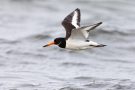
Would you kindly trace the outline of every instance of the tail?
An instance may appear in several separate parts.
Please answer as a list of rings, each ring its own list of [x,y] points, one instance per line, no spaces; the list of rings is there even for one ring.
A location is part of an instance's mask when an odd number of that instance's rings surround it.
[[[100,44],[96,43],[98,42],[89,41],[90,45],[88,46],[99,47],[103,47],[108,45]]]
[[[96,47],[103,47],[108,45],[100,44],[95,46]]]

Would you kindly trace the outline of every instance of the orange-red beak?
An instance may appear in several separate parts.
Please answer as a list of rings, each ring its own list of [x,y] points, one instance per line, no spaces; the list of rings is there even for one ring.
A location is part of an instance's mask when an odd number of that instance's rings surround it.
[[[53,42],[49,42],[49,43],[43,46],[44,47],[50,46],[55,44],[54,40]]]

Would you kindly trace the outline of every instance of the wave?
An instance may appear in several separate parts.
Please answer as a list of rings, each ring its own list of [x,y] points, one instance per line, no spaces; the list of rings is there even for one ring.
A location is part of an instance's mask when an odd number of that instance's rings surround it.
[[[101,29],[96,32],[98,33],[110,35],[115,35],[126,36],[130,36],[128,35],[133,36],[135,35],[135,30],[121,30],[121,31],[117,29]]]

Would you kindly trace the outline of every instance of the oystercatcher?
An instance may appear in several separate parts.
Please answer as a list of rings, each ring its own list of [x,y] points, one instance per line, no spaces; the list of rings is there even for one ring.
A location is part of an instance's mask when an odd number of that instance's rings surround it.
[[[97,27],[103,23],[101,22],[91,25],[85,26],[83,26],[81,28],[80,23],[81,19],[80,15],[81,17],[80,9],[76,8],[78,9],[76,9],[68,15],[65,18],[62,22],[62,24],[64,27],[66,31],[66,36],[64,37],[59,37],[54,39],[54,41],[50,42],[42,47],[45,47],[53,45],[57,45],[61,48],[76,49],[84,49],[94,47],[103,47],[107,45],[101,44],[100,44],[96,42],[89,40],[89,35],[90,31],[95,29]]]

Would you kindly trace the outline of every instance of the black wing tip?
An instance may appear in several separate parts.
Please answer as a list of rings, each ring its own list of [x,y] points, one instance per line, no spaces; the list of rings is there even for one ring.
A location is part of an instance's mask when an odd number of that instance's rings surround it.
[[[99,22],[98,25],[102,24],[104,22]]]
[[[104,22],[100,22],[96,24],[96,27],[102,24]]]
[[[80,11],[80,9],[78,8],[76,8],[75,11]]]

